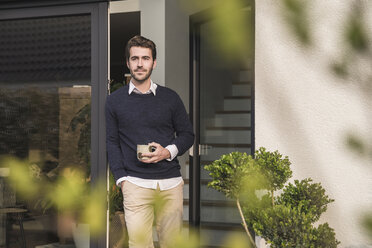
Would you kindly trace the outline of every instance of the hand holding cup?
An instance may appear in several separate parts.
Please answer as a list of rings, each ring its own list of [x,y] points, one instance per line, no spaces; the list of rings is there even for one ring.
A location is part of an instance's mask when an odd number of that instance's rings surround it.
[[[145,145],[137,145],[137,158],[140,160],[147,160],[151,158],[151,157],[144,155],[146,154],[154,152],[156,149],[156,147],[155,146]]]
[[[162,160],[170,158],[171,155],[170,154],[169,150],[163,147],[159,144],[154,142],[152,142],[147,145],[148,147],[146,150],[146,152],[141,152],[141,158],[139,158],[138,145],[137,148],[137,156],[141,162],[146,163],[157,163]],[[150,152],[150,148],[152,149]]]

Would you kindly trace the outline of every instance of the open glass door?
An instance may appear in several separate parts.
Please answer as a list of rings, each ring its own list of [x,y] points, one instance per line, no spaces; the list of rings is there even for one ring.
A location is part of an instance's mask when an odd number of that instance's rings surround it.
[[[227,58],[221,49],[223,45],[227,43],[228,36],[224,36],[216,30],[221,22],[213,18],[208,10],[191,17],[191,63],[190,67],[193,91],[193,124],[196,129],[196,142],[194,146],[194,156],[191,174],[193,178],[192,205],[193,209],[190,213],[192,224],[199,227],[200,235],[207,240],[205,245],[209,247],[218,247],[222,245],[227,236],[233,232],[244,232],[239,213],[234,201],[226,198],[223,194],[206,186],[211,179],[204,166],[218,159],[223,155],[235,151],[245,152],[251,155],[254,149],[253,120],[253,89],[254,77],[253,58],[249,53],[236,56],[232,55]],[[252,6],[246,6],[239,10],[242,18],[247,18],[246,27],[251,24]]]

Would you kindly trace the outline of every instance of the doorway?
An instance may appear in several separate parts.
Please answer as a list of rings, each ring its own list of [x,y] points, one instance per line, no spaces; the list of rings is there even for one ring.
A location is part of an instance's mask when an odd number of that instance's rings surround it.
[[[131,77],[126,64],[125,53],[125,47],[128,41],[136,35],[140,35],[140,11],[131,11],[130,12],[126,2],[117,2],[111,6],[110,11],[110,56],[109,61],[110,75],[109,94],[129,83]],[[109,220],[108,225],[109,229],[108,236],[108,247],[128,247],[128,238],[125,225],[123,207],[123,200],[121,188],[117,186],[112,174],[109,170]]]
[[[213,17],[212,10],[208,10],[190,16],[190,69],[191,105],[193,124],[196,131],[196,139],[194,145],[194,154],[190,173],[191,177],[190,215],[191,223],[199,229],[201,237],[208,237],[208,242],[204,245],[212,247],[218,247],[222,245],[227,236],[233,232],[244,232],[239,213],[234,201],[226,198],[223,194],[206,186],[211,179],[204,166],[220,158],[221,155],[236,151],[252,154],[254,150],[254,57],[248,53],[233,57],[226,58],[221,50],[221,44],[226,44],[228,36],[221,35],[216,29],[218,22]],[[247,4],[240,11],[240,15],[247,20],[246,24],[248,29],[252,22],[254,7]]]
[[[125,56],[125,47],[130,38],[140,34],[140,11],[135,11],[131,12],[127,12],[111,13],[110,16],[110,79],[112,86],[119,83],[123,84],[128,84],[128,81],[130,78],[129,70],[126,65]]]

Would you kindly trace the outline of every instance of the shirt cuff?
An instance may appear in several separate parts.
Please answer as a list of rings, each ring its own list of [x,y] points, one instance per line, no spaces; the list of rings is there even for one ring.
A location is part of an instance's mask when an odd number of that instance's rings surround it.
[[[121,187],[121,182],[125,181],[126,179],[127,181],[127,176],[123,177],[122,177],[117,180],[116,183],[117,186]]]
[[[169,145],[166,147],[164,148],[167,149],[170,153],[170,158],[166,159],[168,161],[172,161],[178,154],[178,149],[176,145],[172,144],[173,145]]]

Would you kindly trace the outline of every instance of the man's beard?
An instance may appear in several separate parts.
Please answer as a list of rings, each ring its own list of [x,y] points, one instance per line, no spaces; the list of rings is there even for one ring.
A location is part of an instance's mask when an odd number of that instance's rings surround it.
[[[130,69],[130,73],[132,77],[133,78],[137,81],[135,82],[137,82],[141,84],[144,82],[151,76],[153,68],[151,68],[151,69],[146,72],[148,73],[146,73],[144,78],[142,79],[137,78],[135,74],[135,71],[131,70]]]

